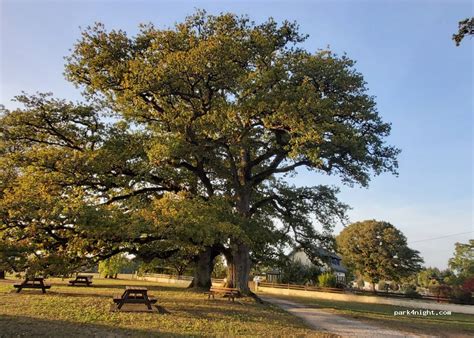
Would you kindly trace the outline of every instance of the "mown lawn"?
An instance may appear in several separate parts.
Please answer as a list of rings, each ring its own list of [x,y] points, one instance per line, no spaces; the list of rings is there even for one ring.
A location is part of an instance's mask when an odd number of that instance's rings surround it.
[[[372,304],[353,302],[338,301],[292,296],[284,296],[269,294],[269,296],[285,299],[306,305],[312,307],[324,309],[334,313],[369,322],[382,327],[396,329],[425,335],[458,337],[459,336],[474,336],[474,315],[455,313],[450,315],[436,316],[394,316],[394,311],[410,310],[415,309],[382,304]]]
[[[203,294],[180,288],[175,288],[152,282],[125,280],[116,280],[94,279],[93,287],[70,287],[66,285],[67,281],[56,279],[49,279],[53,287],[44,295],[38,290],[26,289],[17,295],[12,286],[15,280],[7,280],[0,282],[0,337],[27,336],[88,336],[107,337],[136,336],[223,336],[275,336],[286,337],[309,336],[319,337],[328,335],[309,329],[297,318],[277,308],[256,303],[252,298],[243,298],[233,304],[219,297],[209,301]],[[145,285],[158,300],[158,305],[164,309],[166,313],[126,313],[110,312],[113,294],[121,293],[126,285]]]

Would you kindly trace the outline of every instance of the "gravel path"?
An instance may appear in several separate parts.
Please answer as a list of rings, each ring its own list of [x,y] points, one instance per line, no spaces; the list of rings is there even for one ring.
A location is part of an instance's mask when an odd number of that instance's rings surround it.
[[[360,321],[341,316],[322,309],[306,307],[302,304],[297,303],[290,301],[259,294],[260,299],[275,305],[301,318],[313,328],[322,331],[326,331],[345,337],[424,337],[391,329],[387,329]]]

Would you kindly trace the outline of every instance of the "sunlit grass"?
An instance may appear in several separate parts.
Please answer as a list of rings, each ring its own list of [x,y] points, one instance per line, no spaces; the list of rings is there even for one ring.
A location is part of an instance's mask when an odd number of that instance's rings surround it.
[[[203,294],[184,289],[161,285],[157,283],[141,281],[94,279],[93,287],[69,287],[66,280],[54,279],[48,281],[54,286],[44,295],[38,290],[25,289],[18,295],[12,287],[13,280],[0,282],[0,324],[2,335],[7,336],[19,335],[76,336],[153,336],[279,336],[283,337],[306,336],[318,336],[323,335],[306,327],[299,319],[276,308],[256,303],[252,298],[244,298],[234,304],[217,296],[215,301],[209,301]],[[121,293],[126,285],[146,285],[150,293],[158,298],[158,303],[168,314],[110,312],[113,294]]]

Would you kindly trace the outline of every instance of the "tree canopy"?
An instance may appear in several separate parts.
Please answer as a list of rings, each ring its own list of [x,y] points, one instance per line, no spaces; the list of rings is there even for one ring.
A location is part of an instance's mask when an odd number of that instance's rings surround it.
[[[470,240],[469,243],[455,243],[455,251],[453,257],[449,261],[449,267],[455,272],[458,277],[466,278],[470,277],[474,277],[474,240]]]
[[[44,235],[49,248],[77,248],[73,257],[105,257],[121,251],[153,255],[172,255],[182,241],[200,247],[208,265],[219,252],[225,254],[229,269],[228,281],[246,292],[251,260],[265,254],[271,246],[291,238],[304,247],[333,245],[332,228],[345,214],[347,206],[337,200],[337,188],[318,185],[297,188],[286,183],[282,176],[303,167],[318,173],[339,176],[345,184],[367,186],[371,176],[385,172],[396,173],[398,149],[384,143],[391,127],[378,114],[373,96],[369,95],[362,75],[354,69],[355,61],[325,49],[311,53],[298,46],[307,38],[299,32],[297,24],[285,21],[280,25],[272,19],[260,24],[232,14],[211,15],[198,11],[183,22],[167,29],[159,29],[152,25],[142,25],[138,34],[132,37],[120,30],[109,31],[100,23],[84,30],[67,60],[65,77],[82,89],[89,104],[73,104],[43,95],[17,97],[26,107],[4,113],[1,121],[2,161],[8,161],[15,178],[5,190],[2,231],[15,238],[17,230],[31,237],[31,229]]]
[[[401,278],[406,277],[420,270],[423,261],[419,255],[418,251],[409,248],[405,237],[402,232],[387,222],[371,220],[353,223],[345,228],[336,238],[337,242],[338,250],[342,255],[345,264],[359,273],[374,285],[381,280],[399,281]]]

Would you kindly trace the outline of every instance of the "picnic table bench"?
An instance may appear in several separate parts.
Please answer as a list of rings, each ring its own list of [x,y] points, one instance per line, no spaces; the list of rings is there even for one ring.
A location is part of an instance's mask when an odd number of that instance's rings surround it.
[[[223,297],[227,297],[230,302],[231,299],[234,303],[236,297],[241,297],[241,294],[239,290],[235,288],[231,288],[223,287],[212,286],[209,291],[208,291],[204,293],[207,294],[209,300],[212,296],[212,299],[215,299],[215,294],[223,294]]]
[[[113,301],[117,304],[117,309],[121,309],[124,304],[128,303],[143,304],[147,305],[148,310],[152,310],[152,304],[156,303],[157,299],[153,297],[148,295],[148,290],[144,287],[140,287],[126,286],[125,290],[122,294],[114,295]]]
[[[44,283],[44,278],[42,277],[37,277],[33,278],[25,278],[25,279],[22,283],[12,285],[17,289],[17,293],[18,293],[23,289],[25,288],[42,289],[42,293],[46,293],[46,289],[50,289],[52,285],[48,285]]]
[[[75,279],[74,280],[70,280],[69,283],[72,286],[76,286],[76,284],[80,284],[78,285],[85,284],[86,286],[90,286],[92,284],[92,280],[93,276],[91,275],[77,275]]]

